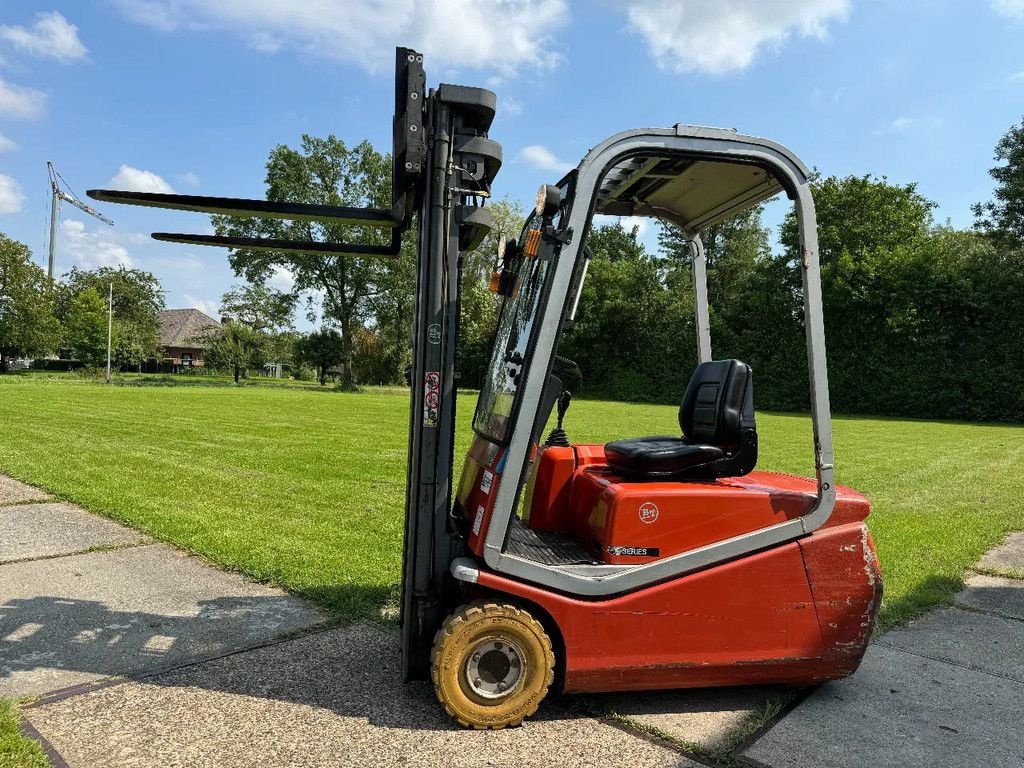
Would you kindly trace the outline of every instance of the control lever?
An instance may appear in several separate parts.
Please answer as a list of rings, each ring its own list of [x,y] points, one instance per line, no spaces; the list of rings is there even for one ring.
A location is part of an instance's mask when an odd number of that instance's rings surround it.
[[[563,389],[557,401],[557,419],[556,426],[549,434],[545,442],[545,446],[570,447],[571,443],[569,441],[566,433],[563,428],[563,421],[572,399],[572,393],[568,390]]]

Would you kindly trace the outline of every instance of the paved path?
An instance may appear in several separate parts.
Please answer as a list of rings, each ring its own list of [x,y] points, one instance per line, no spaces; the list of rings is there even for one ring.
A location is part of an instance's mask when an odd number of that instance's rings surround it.
[[[404,684],[399,680],[397,632],[380,625],[329,626],[320,612],[301,600],[210,567],[142,535],[0,476],[0,696],[40,695],[24,712],[28,730],[42,738],[57,766],[219,766],[603,766],[696,766],[731,752],[766,710],[792,695],[784,689],[756,688],[587,697],[552,697],[526,726],[492,734],[454,729],[425,683]],[[870,648],[861,671],[849,680],[821,688],[732,761],[764,766],[884,766],[895,765],[1022,766],[1024,759],[1018,727],[1024,703],[1024,582],[1008,577],[1024,575],[1024,535],[986,557],[957,602],[883,638]]]
[[[4,478],[0,483],[0,501],[21,502],[0,506],[0,696],[36,695],[101,680],[111,675],[144,674],[261,644],[287,634],[324,624],[325,617],[301,600],[214,569],[136,532],[65,503],[51,503],[37,491]]]
[[[641,708],[636,697],[553,697],[526,726],[492,734],[456,729],[437,704],[429,684],[403,684],[398,677],[398,634],[389,627],[363,624],[336,628],[306,602],[213,568],[144,536],[0,475],[0,696],[39,695],[38,701],[23,710],[30,731],[42,739],[58,766],[315,766],[422,765],[467,766],[697,766],[674,742],[650,738],[640,729],[654,727],[680,741],[712,749],[729,742],[748,716],[776,693],[768,688],[645,695]]]
[[[1024,534],[1012,534],[1004,544],[987,554],[977,566],[986,573],[971,576],[951,607],[939,609],[902,628],[886,634],[870,647],[859,671],[850,679],[822,686],[743,753],[747,762],[773,768],[816,766],[820,768],[880,768],[914,766],[957,766],[985,768],[1022,768],[1024,762],[1024,581],[1013,576],[1024,576]]]

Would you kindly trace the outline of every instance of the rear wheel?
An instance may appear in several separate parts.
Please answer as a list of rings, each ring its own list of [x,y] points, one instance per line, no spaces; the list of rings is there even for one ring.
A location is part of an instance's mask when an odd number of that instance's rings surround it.
[[[431,673],[437,697],[448,713],[462,725],[479,729],[497,729],[519,724],[536,711],[552,683],[555,659],[550,639],[541,624],[526,611],[513,605],[484,602],[474,602],[461,607],[447,619],[436,635],[431,656]]]

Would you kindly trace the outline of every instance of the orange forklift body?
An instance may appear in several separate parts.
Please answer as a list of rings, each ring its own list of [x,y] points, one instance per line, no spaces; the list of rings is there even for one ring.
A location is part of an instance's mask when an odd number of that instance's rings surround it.
[[[806,684],[844,677],[856,669],[867,645],[880,601],[882,584],[876,552],[864,522],[871,508],[865,496],[839,485],[835,508],[826,525],[800,540],[632,592],[603,599],[588,599],[561,594],[481,568],[473,596],[494,598],[495,593],[527,605],[542,616],[564,650],[564,690],[568,692],[683,688],[752,683]],[[744,476],[688,483],[628,482],[604,463],[603,446],[542,447],[528,485],[523,521],[532,530],[565,533],[590,544],[591,562],[607,564],[650,562],[803,515],[814,501],[815,481],[786,474],[756,471]],[[501,481],[502,451],[477,437],[468,457],[459,499],[472,527],[469,548],[480,558],[495,491]]]

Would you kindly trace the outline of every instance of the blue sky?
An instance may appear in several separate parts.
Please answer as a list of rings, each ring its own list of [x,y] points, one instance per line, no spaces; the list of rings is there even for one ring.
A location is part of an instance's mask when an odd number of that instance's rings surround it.
[[[82,0],[74,2],[0,0],[0,231],[26,243],[45,265],[49,209],[45,162],[51,159],[76,192],[110,186],[261,198],[267,152],[278,143],[297,145],[301,133],[335,134],[354,143],[366,137],[383,151],[390,145],[393,46],[404,43],[425,51],[429,84],[445,81],[490,87],[499,94],[499,112],[490,135],[504,145],[505,161],[494,191],[530,201],[539,183],[554,181],[590,147],[620,129],[684,122],[729,127],[779,140],[825,174],[874,174],[918,185],[938,205],[937,218],[968,227],[971,203],[989,198],[993,146],[1024,110],[1024,0],[475,0]],[[125,263],[152,271],[163,281],[170,307],[196,306],[212,312],[233,280],[224,251],[154,243],[149,231],[210,231],[204,216],[96,204],[117,223],[112,229],[65,204],[58,239],[58,268]]]

